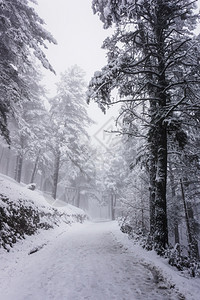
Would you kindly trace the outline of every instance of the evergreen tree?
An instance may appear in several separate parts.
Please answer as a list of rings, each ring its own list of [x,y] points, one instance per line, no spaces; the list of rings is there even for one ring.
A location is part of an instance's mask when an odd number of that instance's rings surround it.
[[[33,67],[29,68],[27,66],[26,71],[23,79],[26,84],[28,93],[27,92],[27,97],[22,97],[20,102],[16,103],[14,109],[15,119],[9,119],[9,126],[11,141],[11,148],[16,150],[17,154],[17,157],[15,173],[15,179],[19,182],[21,181],[22,169],[24,158],[29,159],[33,164],[33,160],[37,161],[34,173],[35,173],[41,154],[41,149],[44,148],[46,131],[45,130],[45,124],[47,113],[42,98],[45,94],[44,88],[40,84],[41,79],[41,75],[37,69],[36,71]],[[31,175],[33,181],[35,174]]]
[[[85,129],[91,122],[87,114],[86,107],[85,95],[84,91],[85,85],[83,77],[85,73],[77,66],[73,66],[61,75],[61,79],[57,86],[57,95],[50,101],[51,107],[50,112],[51,118],[50,139],[49,146],[53,154],[54,158],[53,192],[53,197],[56,198],[57,186],[59,179],[59,172],[61,165],[64,162],[71,161],[73,165],[82,170],[85,153],[83,150],[83,146],[88,144],[89,138],[86,129]]]
[[[193,94],[199,100],[199,56],[198,39],[193,36],[192,32],[196,25],[197,17],[193,12],[196,1],[184,0],[180,1],[156,0],[149,1],[145,0],[127,0],[111,1],[93,0],[93,7],[94,13],[98,13],[106,28],[116,24],[116,30],[113,36],[105,40],[103,47],[108,50],[108,64],[100,72],[96,72],[89,85],[88,100],[93,99],[98,102],[101,107],[105,112],[105,107],[116,102],[132,102],[137,108],[142,102],[147,104],[148,110],[146,117],[148,124],[148,156],[150,191],[150,223],[151,233],[154,237],[155,247],[160,254],[168,243],[167,208],[166,194],[167,176],[168,128],[178,116],[177,110],[191,104],[193,100]],[[111,90],[117,88],[121,97],[120,101],[112,101]],[[138,111],[134,110],[137,116]],[[143,118],[142,113],[139,118]]]
[[[14,111],[16,102],[20,101],[24,96],[27,97],[28,90],[23,76],[26,72],[26,68],[32,64],[31,59],[32,54],[40,60],[44,67],[53,71],[53,70],[46,57],[41,47],[47,48],[45,41],[56,43],[51,34],[43,28],[44,22],[37,14],[33,7],[31,5],[32,0],[0,0],[0,32],[1,36],[0,45],[0,129],[1,133],[8,143],[10,142],[9,133],[7,126],[8,115],[10,114],[14,115]]]

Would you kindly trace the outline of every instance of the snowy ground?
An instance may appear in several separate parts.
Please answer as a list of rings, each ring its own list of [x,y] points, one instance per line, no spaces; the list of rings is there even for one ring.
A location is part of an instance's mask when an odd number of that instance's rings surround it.
[[[126,235],[120,232],[119,228],[115,222],[105,222],[97,223],[87,222],[83,224],[74,224],[70,227],[63,224],[59,227],[46,231],[41,231],[38,235],[27,237],[28,239],[18,242],[15,246],[8,254],[4,251],[0,252],[0,299],[5,300],[80,300],[84,299],[93,300],[142,300],[146,299],[157,300],[181,299],[192,300],[197,300],[200,289],[200,279],[187,279],[180,276],[178,272],[174,270],[152,252],[148,253],[128,239]],[[41,248],[38,252],[30,254],[35,247]]]

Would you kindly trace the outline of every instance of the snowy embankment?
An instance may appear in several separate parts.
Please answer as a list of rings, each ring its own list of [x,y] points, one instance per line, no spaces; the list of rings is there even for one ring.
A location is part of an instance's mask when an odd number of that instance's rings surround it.
[[[87,217],[84,211],[76,207],[60,201],[54,201],[51,197],[46,195],[40,191],[36,190],[33,191],[27,188],[27,186],[20,184],[8,177],[0,174],[0,249],[2,248],[8,251],[11,249],[16,242],[41,230],[46,230],[55,227],[62,223],[69,225],[75,222],[83,222]]]
[[[200,291],[200,278],[193,278],[189,276],[191,275],[186,276],[186,273],[177,270],[177,268],[169,265],[168,260],[156,254],[155,250],[149,251],[143,249],[141,245],[137,244],[139,243],[128,237],[128,234],[121,233],[117,228],[113,228],[113,234],[116,240],[126,249],[128,249],[134,253],[134,259],[151,271],[154,277],[154,279],[157,283],[157,287],[162,290],[172,290],[176,291],[178,298],[169,297],[168,299],[192,300],[196,300],[200,299],[199,297]]]

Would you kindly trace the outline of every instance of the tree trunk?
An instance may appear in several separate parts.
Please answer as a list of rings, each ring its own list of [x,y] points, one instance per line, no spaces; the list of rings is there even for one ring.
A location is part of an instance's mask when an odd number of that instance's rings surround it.
[[[148,134],[149,152],[149,167],[148,165],[149,171],[149,188],[150,194],[149,194],[150,222],[150,236],[153,237],[155,232],[155,202],[156,180],[156,176],[157,154],[157,147],[155,131],[155,125],[154,123],[156,111],[156,102],[151,100],[149,104],[150,106],[149,112],[151,121],[150,120],[151,126]],[[146,57],[149,55],[149,49],[147,44],[146,41],[145,29],[142,22],[141,17],[138,13],[137,16],[138,26],[140,30],[140,36],[142,43],[144,46],[143,50]],[[155,95],[156,91],[154,87],[149,87],[149,93],[151,96]],[[151,73],[148,73],[147,77],[151,83],[154,79]],[[149,69],[153,70],[151,59],[150,61],[150,57],[147,61],[148,61]]]
[[[174,234],[175,244],[179,244],[180,245],[179,229],[178,222],[178,207],[176,201],[176,194],[175,183],[174,176],[172,168],[171,162],[169,162],[169,177],[170,181],[171,189],[172,198],[173,206],[175,210],[173,213],[174,213],[174,222],[173,226],[174,230]],[[180,247],[178,247],[178,248],[180,252]]]
[[[43,191],[44,191],[44,184],[45,174],[44,170],[42,170],[40,180],[40,190]]]
[[[167,212],[166,197],[167,169],[167,130],[166,126],[164,122],[163,114],[166,104],[166,95],[158,91],[158,96],[157,96],[160,100],[159,107],[154,104],[155,103],[150,103],[151,127],[149,131],[149,139],[148,137],[149,145],[149,165],[150,187],[150,235],[154,237],[155,247],[157,252],[161,254],[163,249],[167,247],[168,241]],[[166,85],[165,80],[162,76],[160,79],[160,86],[162,87]],[[160,67],[162,70],[163,66]]]
[[[20,183],[21,181],[22,170],[23,162],[23,155],[20,151],[17,156],[16,163],[15,179],[16,181]]]
[[[78,187],[77,198],[77,205],[76,205],[79,209],[80,205],[80,187]]]
[[[54,168],[53,179],[53,183],[52,196],[55,200],[56,199],[57,191],[58,179],[59,175],[60,161],[60,151],[58,151],[56,156],[55,159]]]
[[[157,103],[156,112],[154,120],[154,125],[155,135],[157,138],[156,142],[157,146],[157,164],[156,181],[155,204],[155,246],[157,253],[162,254],[162,250],[165,249],[168,243],[167,209],[166,193],[167,181],[167,126],[165,120],[165,116],[166,106],[170,101],[169,97],[165,91],[165,90],[168,85],[165,75],[165,47],[163,26],[161,25],[163,21],[161,16],[158,12],[157,18],[157,25],[155,28],[156,52],[157,60],[158,61],[157,70],[159,75],[157,85],[157,97],[159,100]],[[162,12],[163,9],[162,4],[163,3],[158,1],[158,11]]]
[[[192,242],[191,247],[192,257],[196,259],[199,259],[199,252],[198,245],[198,241],[196,237],[196,233],[197,235],[195,228],[195,223],[193,210],[191,202],[187,202],[188,216],[190,221],[190,225],[192,238]]]
[[[8,148],[7,157],[6,168],[6,172],[5,173],[8,177],[9,172],[10,160],[11,159],[10,154],[10,150],[11,152],[10,148]]]
[[[154,137],[154,133],[151,133],[151,129],[149,133],[150,136],[149,141],[150,141],[149,160],[149,181],[150,185],[149,188],[150,194],[149,198],[150,216],[150,234],[153,238],[155,230],[155,201],[156,181],[156,173],[157,155],[156,142]]]
[[[30,182],[31,183],[33,183],[37,172],[38,162],[39,162],[40,154],[41,151],[40,150],[37,156],[35,161],[34,166],[31,177]]]
[[[115,203],[114,198],[115,196],[113,192],[111,195],[111,220],[115,220],[115,214],[114,201]]]
[[[168,236],[167,217],[166,194],[167,171],[167,132],[166,127],[162,124],[160,124],[158,134],[158,155],[157,166],[156,183],[155,206],[155,235],[154,233],[155,239],[155,247],[158,253],[162,253],[162,250],[165,249],[168,243]]]
[[[0,157],[0,166],[1,166],[1,169],[3,169],[3,167],[2,167],[2,159],[4,155],[4,147],[2,146],[1,157]],[[2,171],[2,170],[1,171]]]
[[[181,190],[184,207],[186,222],[188,237],[189,255],[190,257],[194,258],[199,259],[199,256],[198,243],[195,237],[194,232],[192,232],[192,230],[190,222],[190,218],[192,218],[194,221],[193,215],[193,211],[191,205],[189,205],[189,209],[188,209],[185,197],[185,194],[182,179],[180,179]]]

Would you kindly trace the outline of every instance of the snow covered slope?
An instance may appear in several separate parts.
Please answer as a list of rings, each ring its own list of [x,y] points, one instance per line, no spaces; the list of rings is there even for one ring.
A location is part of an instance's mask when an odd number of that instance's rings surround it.
[[[25,185],[17,183],[13,179],[1,174],[0,177],[0,248],[2,247],[8,251],[19,239],[24,238],[28,235],[31,235],[41,229],[49,229],[63,222],[66,224],[70,224],[74,222],[83,222],[87,217],[84,211],[78,208],[61,201],[55,201],[51,197],[46,195],[40,191],[36,190],[33,191],[29,189]]]

